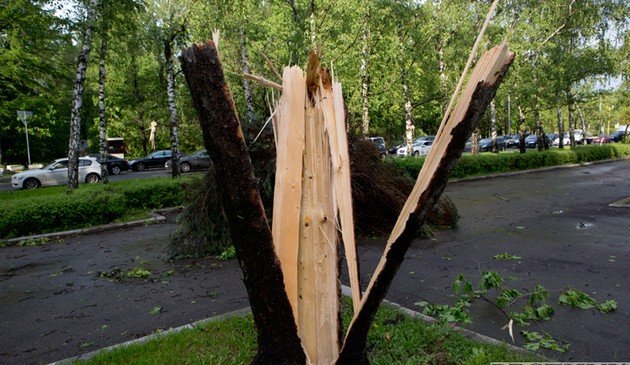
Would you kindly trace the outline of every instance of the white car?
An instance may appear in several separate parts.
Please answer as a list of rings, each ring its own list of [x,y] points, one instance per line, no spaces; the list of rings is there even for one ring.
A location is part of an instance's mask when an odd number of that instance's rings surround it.
[[[433,142],[432,140],[422,140],[417,142],[412,145],[413,153],[412,151],[413,156],[426,155],[428,154],[432,146]],[[402,157],[407,156],[407,147],[408,146],[405,145],[397,150],[397,156]]]
[[[575,130],[574,133],[574,137],[577,144],[578,144],[582,143],[583,135],[580,130]],[[563,137],[563,146],[569,146],[570,144],[570,137],[569,133],[565,133]],[[555,146],[559,146],[560,138],[560,136],[553,141],[552,145]]]
[[[47,166],[41,169],[35,169],[29,170],[15,174],[11,177],[11,181],[13,188],[22,189],[34,189],[42,186],[67,185],[68,166],[68,158],[62,158],[54,161]],[[95,183],[101,180],[101,165],[97,162],[95,158],[79,158],[79,181],[87,183]]]

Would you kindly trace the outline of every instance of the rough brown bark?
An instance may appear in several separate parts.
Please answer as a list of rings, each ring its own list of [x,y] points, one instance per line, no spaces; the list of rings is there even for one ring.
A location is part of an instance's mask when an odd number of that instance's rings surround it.
[[[182,66],[200,122],[205,145],[215,165],[216,177],[239,263],[242,269],[255,323],[258,331],[258,351],[253,364],[304,364],[306,360],[298,335],[291,307],[285,291],[282,272],[274,250],[271,231],[267,221],[250,158],[231,93],[226,82],[214,42],[210,41],[184,50],[180,59]]]
[[[559,149],[563,149],[564,147],[563,137],[564,135],[564,123],[562,117],[562,111],[560,107],[557,107],[557,119],[559,138]]]
[[[349,329],[337,364],[367,364],[366,355],[367,335],[375,314],[403,260],[406,252],[415,237],[417,230],[424,221],[428,213],[439,198],[445,188],[450,172],[462,153],[467,139],[495,95],[496,91],[514,58],[513,53],[497,73],[497,77],[494,83],[479,82],[476,87],[462,120],[452,131],[452,137],[429,182],[428,187],[418,200],[415,211],[410,215],[402,234],[393,243],[387,255],[383,269],[375,278],[372,287],[367,291],[362,303],[361,309],[354,319]]]

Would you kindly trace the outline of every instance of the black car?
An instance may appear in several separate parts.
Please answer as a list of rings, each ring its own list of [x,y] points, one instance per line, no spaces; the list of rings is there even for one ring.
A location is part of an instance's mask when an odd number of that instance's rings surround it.
[[[211,159],[206,150],[205,149],[196,152],[190,155],[181,157],[180,160],[180,172],[185,173],[195,170],[201,170],[208,169],[212,163]],[[172,160],[166,161],[165,168],[170,169],[171,164]]]
[[[506,148],[518,148],[519,146],[519,144],[520,134],[513,134],[506,142]],[[527,137],[529,134],[524,135]]]
[[[538,139],[537,135],[533,134],[528,136],[525,139],[525,147],[528,148],[536,148]],[[548,146],[551,146],[553,140],[549,140],[549,138],[546,134],[542,136],[545,139]]]
[[[480,153],[481,152],[492,152],[493,148],[493,139],[491,138],[485,138],[480,140],[478,144]],[[506,142],[502,136],[498,136],[500,137],[497,137],[497,147],[499,151],[505,150],[506,148]]]
[[[130,169],[129,163],[124,159],[115,156],[109,155],[106,158],[105,162],[102,161],[100,154],[90,154],[89,157],[95,158],[102,165],[106,165],[108,174],[113,175],[118,175],[122,172]]]
[[[619,142],[623,139],[624,135],[624,131],[619,131],[611,133],[609,137],[612,142]]]
[[[172,150],[159,150],[152,153],[145,157],[130,161],[129,163],[132,170],[135,171],[143,171],[149,168],[164,168],[167,161],[169,161],[172,157]]]

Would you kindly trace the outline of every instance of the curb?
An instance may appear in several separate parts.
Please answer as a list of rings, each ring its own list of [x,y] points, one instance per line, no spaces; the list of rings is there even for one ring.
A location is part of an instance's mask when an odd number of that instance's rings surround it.
[[[149,335],[122,343],[96,350],[83,354],[71,357],[65,359],[50,363],[47,365],[67,365],[72,364],[78,361],[86,361],[99,354],[136,344],[142,344],[161,337],[180,332],[189,329],[193,329],[198,326],[232,317],[240,316],[244,316],[252,312],[249,306],[244,308],[201,320],[188,324]]]
[[[477,176],[466,177],[458,179],[453,179],[448,181],[448,183],[460,183],[464,182],[484,180],[493,178],[508,177],[532,173],[551,171],[560,169],[564,169],[587,166],[610,163],[625,161],[630,160],[630,156],[629,158],[619,158],[596,161],[586,162],[575,164],[558,165],[554,166],[544,167],[536,169],[514,171],[508,172]]]
[[[504,346],[511,351],[524,355],[537,357],[542,361],[550,361],[547,358],[539,354],[511,344],[484,335],[458,326],[453,326],[452,329],[467,338],[474,341],[499,346]],[[424,322],[432,325],[438,321],[434,318],[419,312],[418,312],[386,299],[381,302],[393,307],[405,314],[413,318],[419,319]],[[347,285],[342,285],[342,294],[351,298],[351,290]]]
[[[36,235],[19,237],[6,240],[0,240],[2,242],[11,245],[26,240],[35,240],[47,238],[49,239],[54,238],[62,238],[70,236],[85,234],[96,233],[113,230],[120,228],[136,227],[148,224],[157,224],[165,221],[167,218],[160,214],[156,212],[149,212],[150,218],[135,221],[119,223],[114,223],[71,230],[59,232],[48,233]],[[174,208],[165,209],[159,211],[167,214],[170,209],[176,209]]]
[[[77,361],[83,361],[88,360],[97,355],[114,350],[136,344],[142,344],[162,337],[206,324],[237,316],[244,316],[251,313],[250,306],[240,309],[190,323],[185,325],[149,335],[122,343],[95,350],[87,353],[71,357],[47,364],[50,365],[67,365],[72,364]],[[550,360],[541,355],[496,339],[456,326],[453,329],[469,339],[478,342],[499,346],[504,346],[511,351],[524,355],[537,357],[542,361]],[[419,319],[427,323],[432,324],[438,321],[434,318],[402,306],[399,304],[383,299],[382,303],[389,305],[411,317]],[[347,285],[342,285],[341,290],[343,295],[351,297],[351,290]]]

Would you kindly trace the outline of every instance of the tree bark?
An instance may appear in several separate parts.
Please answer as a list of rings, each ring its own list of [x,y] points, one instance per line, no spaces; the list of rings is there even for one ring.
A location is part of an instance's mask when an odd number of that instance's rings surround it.
[[[141,136],[141,140],[142,148],[144,155],[148,155],[148,139],[145,126],[143,122],[144,120],[144,110],[142,97],[140,91],[138,79],[138,71],[136,51],[134,47],[130,47],[130,65],[131,79],[133,91],[134,100],[136,104],[136,108],[138,112],[138,116],[136,122],[138,128]]]
[[[103,183],[107,184],[109,181],[107,175],[107,161],[109,160],[108,156],[107,133],[107,124],[105,102],[106,65],[106,59],[108,43],[108,21],[103,18],[103,23],[101,45],[99,59],[99,79],[98,96],[99,118],[99,150],[101,161],[101,175]]]
[[[82,46],[77,58],[77,63],[73,96],[71,116],[69,141],[68,156],[68,189],[72,190],[79,187],[78,174],[79,143],[80,139],[81,117],[80,113],[83,105],[83,97],[85,77],[88,64],[88,60],[91,49],[91,41],[96,15],[96,0],[87,3],[87,23],[84,35]]]
[[[367,335],[372,323],[374,316],[403,260],[407,250],[416,236],[417,230],[424,221],[426,216],[442,193],[446,185],[450,172],[462,153],[467,139],[495,95],[498,87],[514,59],[514,54],[507,54],[505,58],[501,63],[491,79],[471,85],[473,91],[469,95],[470,100],[461,111],[452,117],[456,119],[454,128],[443,132],[450,134],[445,139],[446,146],[434,145],[431,152],[437,157],[430,161],[434,168],[428,167],[428,171],[432,175],[426,177],[429,181],[419,178],[414,190],[420,185],[419,196],[415,206],[406,220],[404,226],[395,229],[392,233],[399,232],[397,236],[389,238],[394,242],[389,242],[385,253],[365,293],[360,311],[356,314],[351,323],[339,358],[336,364],[365,364],[366,358]]]
[[[403,36],[403,24],[399,21],[397,25],[398,29],[397,33],[399,45],[400,59],[400,68],[402,92],[404,107],[404,115],[406,135],[407,152],[407,156],[411,156],[413,153],[413,149],[412,145],[415,127],[413,123],[411,111],[412,107],[409,94],[407,79],[407,72],[404,61],[405,50]]]
[[[284,286],[283,275],[273,246],[271,230],[268,224],[254,172],[231,93],[225,79],[216,48],[213,41],[183,50],[181,58],[182,67],[199,119],[205,145],[216,167],[216,176],[237,257],[242,270],[258,334],[258,350],[253,364],[305,364],[306,358],[299,339],[292,311]]]
[[[575,134],[574,136],[575,128],[575,108],[574,99],[572,94],[569,89],[566,94],[567,95],[568,111],[569,134],[570,145],[571,149],[576,147]]]
[[[171,133],[171,148],[172,152],[171,175],[174,179],[180,176],[180,172],[179,163],[180,159],[179,154],[179,147],[178,124],[175,97],[175,78],[172,54],[172,39],[168,39],[164,41],[164,49],[165,63],[167,82],[167,90],[169,113],[169,121]]]
[[[518,106],[519,116],[519,152],[522,154],[526,153],[525,140],[526,127],[525,122],[525,116],[523,111],[520,105]]]
[[[492,142],[492,152],[497,153],[499,153],[499,149],[497,139],[496,118],[496,109],[495,105],[494,100],[490,102],[490,126]]]
[[[548,145],[547,145],[544,133],[542,122],[540,116],[540,114],[537,103],[534,107],[533,112],[536,125],[536,129],[537,143],[536,141],[538,151],[542,151],[544,149],[548,149]]]
[[[557,107],[557,122],[559,134],[559,149],[563,149],[564,147],[564,123],[562,117],[562,112],[561,107]]]
[[[507,111],[506,130],[507,130],[506,134],[510,135],[511,133],[511,101],[509,93],[507,96]]]
[[[244,135],[247,137],[249,134],[249,128],[255,125],[255,111],[253,95],[250,80],[246,78],[243,78],[243,86],[245,97],[246,104],[247,108],[247,117],[246,121],[243,125]],[[248,58],[247,38],[245,26],[241,30],[241,54],[242,70],[243,74],[250,74],[250,70]]]
[[[361,67],[360,65],[361,81],[362,118],[362,134],[364,137],[369,136],[370,117],[369,116],[369,89],[370,83],[368,71],[368,65],[370,50],[369,46],[370,30],[369,26],[370,12],[370,6],[368,2],[367,6],[366,17],[363,24],[362,35]]]
[[[471,154],[475,155],[479,153],[479,131],[480,130],[476,129],[472,132],[471,137]]]

